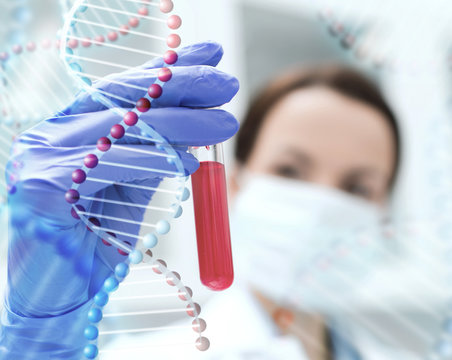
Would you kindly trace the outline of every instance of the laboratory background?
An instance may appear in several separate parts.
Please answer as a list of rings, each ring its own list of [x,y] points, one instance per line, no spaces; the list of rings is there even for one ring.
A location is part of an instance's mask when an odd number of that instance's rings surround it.
[[[193,197],[182,203],[183,214],[170,221],[171,231],[162,233],[152,247],[152,259],[163,259],[171,271],[176,271],[193,296],[188,321],[186,313],[163,311],[173,307],[165,294],[172,292],[177,295],[184,288],[168,286],[174,278],[144,297],[140,285],[160,272],[151,270],[135,271],[130,275],[138,286],[132,290],[119,287],[117,296],[131,301],[110,301],[103,320],[95,323],[108,340],[81,334],[79,342],[89,341],[86,358],[116,359],[152,357],[174,359],[184,356],[193,359],[430,359],[452,359],[452,120],[452,21],[452,4],[443,0],[428,1],[286,0],[174,0],[174,6],[183,23],[176,31],[182,39],[182,47],[206,41],[222,44],[224,55],[217,69],[237,78],[240,85],[237,95],[220,107],[241,122],[246,116],[251,102],[269,82],[291,69],[335,64],[356,70],[377,84],[396,117],[401,135],[401,160],[395,184],[382,222],[376,228],[362,229],[345,239],[334,233],[328,234],[330,241],[323,243],[313,241],[310,248],[299,250],[306,255],[296,269],[272,248],[291,232],[290,225],[274,229],[269,239],[255,240],[264,251],[253,254],[242,251],[246,235],[237,236],[237,205],[230,179],[239,170],[234,155],[237,138],[233,136],[224,143],[224,157],[229,197],[234,284],[224,291],[213,291],[202,284],[199,266]],[[0,0],[0,128],[0,167],[7,177],[0,177],[0,292],[5,295],[12,290],[7,284],[8,232],[12,212],[20,212],[19,204],[7,199],[14,196],[14,179],[9,161],[18,150],[14,145],[22,134],[71,105],[80,91],[80,82],[73,74],[82,71],[64,64],[61,45],[64,34],[78,32],[67,19],[86,1],[60,0]],[[277,315],[254,317],[249,314],[262,306],[253,298],[242,298],[241,289],[248,280],[265,293],[281,287],[282,311],[300,306],[308,313],[320,316],[331,328],[334,351],[324,358],[309,350],[310,337],[288,326],[279,326]],[[99,80],[113,71],[103,69],[106,61],[133,62],[128,55],[114,57],[102,54],[104,47],[92,45],[93,57],[107,56],[91,67],[89,71],[101,73]],[[140,49],[141,44],[132,39],[133,32],[158,33],[154,24],[130,26],[129,39],[110,40],[112,44]],[[257,194],[258,203],[269,209],[278,202],[278,195],[263,191]],[[258,256],[273,272],[260,272],[251,259]],[[125,0],[140,10],[141,3],[150,8],[158,1]],[[88,0],[96,6],[105,7],[123,0]],[[194,339],[187,349],[178,345],[178,337]],[[144,215],[145,222],[154,222],[155,212],[149,207]],[[248,230],[250,238],[264,224],[255,221]],[[296,185],[288,183],[285,190],[297,200]],[[5,333],[0,336],[0,350],[9,347]],[[193,320],[195,331],[178,325]],[[133,311],[142,313],[137,316],[113,316]],[[146,12],[139,12],[138,19],[152,17]],[[153,330],[121,332],[123,328]],[[155,240],[147,238],[142,226],[140,233],[149,243]],[[172,336],[165,333],[172,327],[177,328]],[[160,207],[158,196],[150,204]],[[153,341],[160,346],[146,349]],[[28,359],[40,359],[39,355],[29,355]],[[191,179],[184,186],[191,190]],[[200,328],[203,336],[195,340]]]

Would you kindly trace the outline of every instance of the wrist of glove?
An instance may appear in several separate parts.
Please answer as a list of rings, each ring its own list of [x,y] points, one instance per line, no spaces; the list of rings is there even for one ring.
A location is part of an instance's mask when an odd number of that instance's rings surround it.
[[[2,326],[0,330],[0,358],[4,360],[59,360],[63,359],[68,360],[79,360],[83,358],[83,349],[87,342],[83,335],[84,330],[88,324],[87,314],[92,305],[92,300],[77,308],[70,312],[56,317],[42,318],[33,318],[21,316],[13,312],[6,306],[3,312],[1,322]]]

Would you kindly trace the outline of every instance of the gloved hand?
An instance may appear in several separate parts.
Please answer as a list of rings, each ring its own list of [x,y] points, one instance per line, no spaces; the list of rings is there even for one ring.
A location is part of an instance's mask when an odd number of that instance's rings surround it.
[[[70,216],[70,206],[65,200],[65,192],[72,186],[71,173],[83,164],[83,158],[93,150],[99,137],[105,136],[113,125],[122,120],[86,93],[81,93],[63,115],[46,120],[21,136],[15,144],[8,170],[17,172],[17,178],[9,177],[11,192],[9,197],[10,211],[10,232],[8,262],[8,286],[0,336],[0,359],[47,359],[81,359],[84,344],[83,333],[92,298],[98,291],[107,277],[111,275],[116,264],[124,258],[112,247],[103,246],[95,234],[87,230],[86,225]],[[206,109],[228,103],[238,90],[238,80],[214,68],[222,58],[222,47],[214,43],[202,43],[182,49],[179,53],[179,60],[172,69],[173,76],[163,89],[163,95],[152,103],[152,109],[140,117],[172,144],[176,144],[187,174],[193,173],[199,166],[198,161],[183,149],[187,146],[199,146],[220,143],[234,135],[238,128],[238,123],[232,115],[224,111]],[[154,82],[155,73],[147,70],[164,66],[160,58],[135,70],[113,75],[109,81],[102,81],[94,85],[100,89],[134,101],[144,96],[144,91],[135,87],[147,87]],[[152,150],[153,145],[125,136],[104,155],[104,160],[164,169],[167,163],[139,152],[125,151],[129,148]],[[107,184],[93,183],[88,186],[95,197],[107,196],[142,203],[149,200],[149,191],[145,194],[134,188],[120,190]],[[149,185],[154,185],[161,180],[156,174],[120,168],[107,174],[112,181]],[[114,216],[120,207],[87,203],[86,208]],[[133,225],[128,231],[138,234],[139,226]],[[143,216],[142,210],[134,214],[139,222]],[[92,170],[90,177],[103,170],[99,167]],[[120,106],[127,108],[132,105],[124,101]]]

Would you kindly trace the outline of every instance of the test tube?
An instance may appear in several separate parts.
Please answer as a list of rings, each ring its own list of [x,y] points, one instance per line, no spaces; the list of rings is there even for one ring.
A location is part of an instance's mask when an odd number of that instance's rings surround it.
[[[219,291],[227,289],[232,284],[234,276],[231,245],[227,195],[227,189],[222,144],[201,147],[194,147],[189,150],[200,161],[200,168],[191,176],[195,218],[200,276],[202,284],[212,290]]]

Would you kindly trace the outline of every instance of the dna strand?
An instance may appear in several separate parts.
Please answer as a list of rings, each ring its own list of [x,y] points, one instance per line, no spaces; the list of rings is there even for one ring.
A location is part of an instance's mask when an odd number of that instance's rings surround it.
[[[452,355],[450,308],[450,293],[444,279],[432,278],[425,270],[441,266],[441,274],[446,278],[448,260],[437,254],[437,259],[431,254],[432,248],[442,249],[439,254],[450,254],[446,242],[450,236],[450,221],[445,213],[449,211],[447,204],[450,198],[447,190],[450,181],[446,175],[450,160],[439,149],[438,143],[451,131],[448,126],[432,136],[431,141],[437,150],[429,149],[426,153],[428,157],[427,164],[433,164],[432,159],[441,159],[440,168],[431,171],[431,176],[435,178],[435,190],[439,193],[432,196],[442,205],[438,215],[438,204],[435,214],[428,214],[424,218],[405,216],[388,229],[388,236],[408,249],[408,253],[385,253],[386,260],[398,266],[397,271],[404,272],[409,275],[416,287],[431,295],[439,304],[423,298],[411,290],[409,284],[401,283],[397,289],[391,283],[397,284],[395,280],[387,279],[388,284],[414,313],[423,313],[429,319],[423,325],[415,317],[391,308],[384,300],[375,298],[370,292],[363,291],[367,301],[378,309],[382,315],[394,320],[394,324],[401,324],[412,339],[411,344],[407,344],[407,348],[417,348],[416,358],[423,358],[431,360],[450,359]],[[412,2],[409,8],[400,3],[366,3],[363,8],[359,3],[350,1],[337,5],[329,1],[324,1],[318,9],[319,18],[326,26],[331,36],[338,40],[343,48],[352,52],[357,58],[385,71],[427,72],[430,76],[435,75],[443,66],[443,41],[449,27],[448,20],[444,11],[446,3],[439,1],[427,10],[422,2]],[[351,257],[357,264],[364,268],[369,264],[353,255],[353,247],[345,248],[341,245],[337,254],[333,248],[307,266],[302,277],[304,283],[315,287],[316,279],[328,270],[334,269],[339,280],[354,285],[337,265],[341,257]],[[367,319],[357,314],[356,321],[386,343],[399,348],[403,347],[387,333]],[[334,301],[334,296],[326,289],[321,289],[324,295]],[[414,44],[424,44],[429,43],[428,50],[422,50]],[[352,315],[346,304],[341,304],[344,312]],[[431,26],[427,20],[435,16],[435,26]],[[403,257],[413,257],[418,263],[411,262]],[[430,122],[438,127],[441,122],[437,120]],[[374,241],[370,238],[366,241],[370,244]]]
[[[325,25],[332,36],[340,43],[343,48],[352,52],[354,56],[380,69],[404,71],[438,70],[442,65],[442,58],[446,56],[441,41],[447,39],[447,34],[450,28],[447,12],[443,11],[449,4],[440,0],[435,2],[427,9],[422,1],[412,2],[408,7],[402,3],[386,2],[388,3],[374,2],[359,3],[352,0],[338,4],[328,0],[316,4],[319,18]],[[433,16],[437,20],[432,27],[428,22]],[[419,49],[420,44],[426,48],[416,54],[413,49]]]
[[[24,29],[29,25],[31,18],[28,1],[26,0],[15,0],[13,1],[4,1],[0,2],[0,20],[4,25],[0,31],[0,45],[5,46],[19,41],[23,41],[24,33]]]
[[[77,90],[74,81],[68,76],[63,64],[55,50],[55,43],[47,39],[39,43],[29,42],[24,46],[17,44],[13,45],[10,52],[1,52],[0,57],[1,62],[0,75],[2,82],[0,97],[0,103],[2,114],[2,122],[6,125],[11,127],[16,132],[22,131],[24,127],[32,124],[56,113],[58,109],[66,107],[69,103]],[[27,101],[20,101],[25,89],[28,95]]]
[[[5,51],[0,51],[0,122],[3,131],[0,138],[1,154],[0,168],[4,174],[10,147],[15,136],[30,127],[35,123],[55,114],[66,107],[73,99],[79,87],[67,72],[64,64],[59,57],[60,42],[55,35],[55,39],[45,38],[40,41],[16,42],[12,41],[9,45],[4,44]],[[0,186],[1,191],[0,206],[5,207],[8,190],[3,180]],[[115,42],[120,41],[119,36],[95,34],[95,38],[109,42]],[[122,26],[125,31],[132,25],[139,27],[139,22],[132,14]],[[141,4],[136,10],[137,14],[146,12],[145,4]],[[25,4],[21,3],[15,11],[21,13],[26,11]],[[13,28],[16,33],[25,24],[19,24]],[[23,101],[24,90],[27,94],[27,101]],[[85,41],[81,46],[90,47]],[[124,37],[127,33],[123,32],[118,34]],[[76,46],[73,42],[69,46]]]
[[[30,21],[30,14],[27,0],[19,0],[15,1],[0,1],[0,20],[3,25],[0,30],[0,47],[6,47],[15,42],[23,40],[25,29],[28,25]],[[9,155],[9,150],[15,134],[8,126],[4,126],[0,110],[0,169],[4,171]],[[7,195],[10,188],[6,185],[5,178],[5,172],[2,171],[0,181],[0,226],[2,229],[7,228]],[[5,264],[6,248],[6,233],[0,240],[0,262],[2,265],[0,268],[0,275],[6,277],[6,267],[2,264]],[[2,79],[0,75],[0,89],[2,86]],[[3,278],[2,283],[6,282]],[[4,290],[0,289],[1,294]],[[2,305],[0,305],[0,310],[2,309]]]
[[[316,242],[323,245],[323,250],[303,260],[301,255],[300,261],[303,265],[293,270],[298,286],[291,291],[284,304],[289,309],[295,309],[302,303],[306,310],[347,319],[348,326],[353,323],[353,332],[371,333],[373,337],[392,348],[404,352],[417,359],[450,359],[450,318],[445,318],[450,308],[446,301],[450,298],[450,291],[446,285],[447,267],[447,260],[431,255],[432,245],[445,251],[444,240],[437,235],[443,224],[442,220],[430,221],[423,219],[404,219],[401,225],[388,224],[382,234],[363,229],[339,236],[332,234],[316,235]],[[276,262],[281,262],[277,247],[269,249],[263,249],[256,256],[266,251],[271,251]],[[394,242],[401,243],[409,249],[409,253],[394,251]],[[437,278],[424,270],[437,268],[441,271],[442,279]],[[393,331],[387,331],[389,325],[395,332],[404,330],[405,340],[393,335]],[[369,315],[376,314],[387,321],[384,326]],[[397,304],[403,304],[409,311],[403,312]],[[289,325],[291,333],[297,334],[298,329]],[[348,294],[336,297],[338,291]],[[259,268],[254,268],[254,272],[259,272]],[[383,266],[385,271],[377,270]],[[413,314],[422,314],[418,318]],[[417,344],[413,350],[413,341]]]
[[[96,145],[72,175],[73,184],[66,194],[66,200],[71,206],[71,215],[82,222],[98,236],[101,246],[110,248],[124,257],[116,267],[114,275],[105,280],[104,286],[94,298],[95,304],[88,317],[91,324],[85,331],[86,339],[92,342],[85,347],[85,358],[94,359],[100,354],[105,357],[100,339],[104,335],[150,332],[157,330],[148,324],[143,328],[99,331],[97,325],[103,317],[109,294],[128,284],[127,272],[135,273],[146,263],[147,267],[162,275],[168,284],[177,288],[179,297],[189,304],[181,311],[194,318],[192,326],[197,334],[196,347],[203,351],[208,349],[209,341],[202,336],[206,323],[199,318],[200,306],[191,300],[192,291],[183,285],[179,274],[168,270],[164,261],[155,259],[149,249],[157,245],[158,237],[169,232],[171,219],[179,217],[182,212],[180,202],[188,199],[189,191],[185,187],[186,174],[181,159],[181,151],[187,151],[173,146],[151,126],[141,119],[141,115],[150,111],[153,101],[163,94],[165,85],[172,77],[171,65],[177,63],[178,55],[174,50],[182,43],[179,35],[173,32],[166,36],[159,34],[178,29],[182,22],[179,16],[172,14],[174,3],[169,0],[158,2],[144,1],[126,0],[105,1],[101,0],[78,0],[68,14],[62,33],[61,44],[61,54],[68,71],[91,98],[102,108],[109,109],[110,116],[118,122],[110,128],[110,134],[101,134]],[[122,71],[133,79],[138,68],[143,75],[143,67],[136,68],[149,60],[163,58],[163,66],[155,70],[144,70],[150,77],[148,87],[122,82],[108,75],[115,71]],[[109,155],[112,150],[152,159],[149,166],[137,165],[127,156],[121,160]],[[130,180],[114,181],[111,176],[119,169],[126,169],[131,172]],[[108,318],[151,315],[157,312],[153,309],[124,314],[104,316]],[[118,94],[113,85],[121,85],[142,96],[132,100],[127,93]],[[120,34],[127,35],[121,45],[112,43]],[[156,311],[161,315],[174,313],[174,308]],[[122,196],[125,191],[132,192],[135,196]],[[137,173],[146,174],[145,178],[139,177]],[[94,45],[99,47],[95,50],[89,48]],[[135,28],[141,23],[140,32]]]
[[[356,229],[348,234],[336,235],[328,232],[316,234],[317,246],[324,245],[311,257],[300,255],[301,266],[293,270],[297,275],[299,286],[291,291],[286,301],[288,306],[295,308],[297,304],[309,304],[309,299],[322,299],[327,308],[339,309],[340,315],[359,326],[359,331],[370,332],[373,336],[397,350],[406,351],[414,358],[433,360],[450,359],[452,354],[451,337],[450,290],[448,283],[450,276],[450,247],[448,243],[452,232],[452,225],[448,214],[450,210],[450,175],[448,171],[451,159],[447,149],[451,134],[450,125],[437,119],[430,125],[428,146],[423,152],[432,166],[429,172],[435,190],[433,211],[424,217],[405,215],[383,224],[381,232],[372,232],[367,229]],[[383,323],[365,315],[370,309],[389,322]],[[271,251],[276,262],[282,262],[277,247],[261,251]],[[338,300],[334,293],[339,291],[350,293],[350,298],[342,296]],[[398,331],[403,331],[405,340],[393,335]],[[320,309],[311,303],[305,308],[316,311]],[[377,291],[372,285],[380,282],[380,286]],[[257,237],[265,237],[256,228]],[[382,265],[388,269],[377,270]],[[393,327],[393,331],[386,330]]]
[[[142,264],[130,267],[125,263],[120,263],[115,270],[115,276],[107,279],[102,290],[94,297],[95,305],[90,311],[88,318],[91,323],[85,330],[84,336],[92,342],[85,348],[85,357],[92,360],[99,354],[102,359],[129,354],[139,353],[145,350],[152,350],[155,356],[157,349],[163,347],[166,356],[173,346],[179,347],[184,345],[193,346],[193,339],[190,335],[192,329],[198,336],[196,343],[196,348],[201,351],[207,350],[210,344],[207,338],[200,336],[206,328],[206,322],[198,316],[201,310],[199,305],[192,300],[193,291],[181,283],[179,274],[168,270],[166,263],[162,260],[154,258],[151,250],[146,250]],[[173,338],[177,336],[177,340],[169,343],[158,338],[147,338],[145,347],[138,339],[134,339],[133,335],[146,334],[152,334],[154,331],[162,335],[170,334]],[[169,325],[168,317],[179,313],[187,313],[189,321],[185,319],[180,321],[179,317],[174,317],[177,323]],[[114,343],[119,335],[130,335],[127,339],[118,345]],[[148,274],[145,280],[138,274],[144,272],[148,273],[151,269],[155,276]],[[166,299],[164,304],[150,303],[153,299]],[[169,285],[178,290],[169,293],[166,289]],[[127,275],[127,278],[116,292],[118,285]],[[189,332],[180,334],[180,330],[190,330]],[[181,301],[186,305],[182,307],[179,305]],[[102,320],[100,327],[95,326]],[[137,320],[141,326],[136,327]],[[126,305],[129,311],[123,310]]]
[[[35,122],[55,114],[61,109],[66,108],[73,98],[79,87],[67,72],[64,64],[59,57],[60,42],[55,36],[55,39],[46,38],[40,41],[30,41],[25,44],[20,42],[14,43],[5,51],[0,52],[0,77],[2,81],[0,95],[0,105],[2,113],[2,122],[15,129],[16,133]],[[122,32],[109,32],[105,35],[94,33],[93,38],[99,43],[121,41],[120,37],[126,36],[130,27],[139,27],[140,21],[134,16],[148,11],[143,2],[136,10],[136,14],[131,14],[121,26]],[[88,48],[92,45],[88,37],[81,41],[80,46]],[[67,45],[71,48],[79,46],[78,41],[73,40]],[[21,101],[24,89],[29,95],[26,102]]]
[[[28,6],[28,2],[20,0],[21,1],[4,1],[0,2],[0,20],[4,25],[0,31],[0,43],[2,47],[7,47],[17,41],[21,41],[23,38],[25,29],[29,23],[31,18]],[[2,124],[1,128],[2,132],[0,136],[0,169],[4,170],[9,154],[9,148],[16,133]],[[6,207],[6,200],[8,189],[4,180],[4,175],[0,180],[0,211],[4,211]],[[2,76],[0,74],[0,102],[2,102],[3,88],[4,85]],[[0,114],[0,123],[3,123],[5,117]],[[0,54],[0,63],[2,62],[3,54]]]
[[[60,0],[59,2],[63,17],[63,19],[66,15],[71,9],[74,3],[74,1],[70,0]]]

